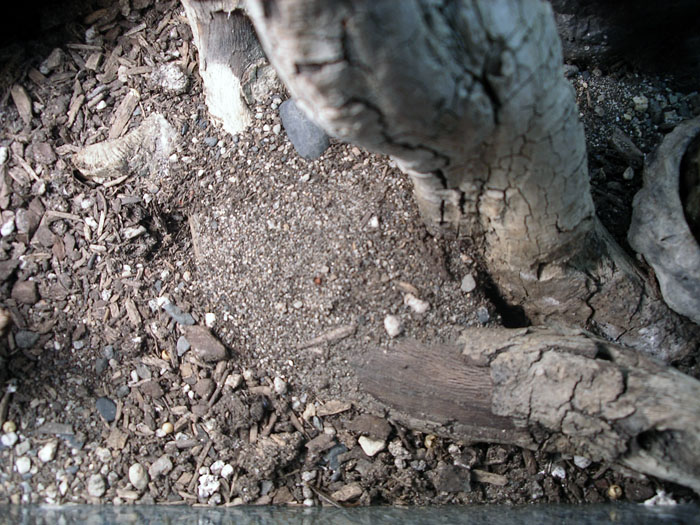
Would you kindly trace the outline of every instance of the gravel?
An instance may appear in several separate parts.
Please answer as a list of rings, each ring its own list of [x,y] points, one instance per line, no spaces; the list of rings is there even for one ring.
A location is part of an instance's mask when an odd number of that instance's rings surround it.
[[[109,398],[105,397],[101,397],[96,400],[95,406],[97,410],[102,417],[105,421],[110,422],[114,421],[117,411],[117,407],[114,401]]]
[[[401,334],[403,327],[401,321],[399,317],[394,315],[387,315],[384,319],[384,326],[385,330],[389,337],[394,338]]]
[[[105,480],[102,475],[97,474],[93,474],[88,478],[87,483],[87,491],[90,496],[95,498],[99,498],[103,496],[106,491],[106,484]]]
[[[58,444],[55,440],[47,443],[38,450],[37,456],[43,463],[47,463],[53,460],[55,457],[58,446]]]
[[[147,486],[149,481],[149,475],[144,466],[139,463],[135,463],[129,467],[128,473],[128,477],[129,481],[136,490],[140,491],[144,490]]]

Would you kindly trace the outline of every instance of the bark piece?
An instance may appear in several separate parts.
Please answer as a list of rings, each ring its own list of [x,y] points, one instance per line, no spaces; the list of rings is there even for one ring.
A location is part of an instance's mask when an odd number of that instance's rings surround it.
[[[442,345],[426,346],[410,341],[403,342],[387,353],[377,350],[358,366],[359,378],[365,389],[380,404],[370,406],[377,410],[388,410],[392,418],[413,428],[463,440],[487,440],[584,456],[596,461],[616,462],[641,472],[685,485],[700,493],[700,406],[693,401],[700,396],[700,382],[632,351],[582,332],[534,328],[516,330],[475,328],[464,333],[464,348]],[[420,357],[433,365],[419,367]],[[400,371],[385,378],[384,370]]]
[[[147,173],[152,171],[166,162],[174,147],[177,135],[176,131],[172,126],[162,115],[154,114],[147,118],[135,129],[123,137],[114,140],[110,140],[88,146],[74,155],[72,160],[77,169],[85,176],[100,181],[125,175]]]
[[[15,84],[11,87],[10,94],[21,118],[27,126],[31,124],[32,114],[32,102],[25,88],[18,84]]]
[[[363,492],[362,486],[358,483],[351,483],[344,486],[336,491],[332,493],[330,497],[334,500],[340,502],[344,502],[352,500],[357,498],[361,496]]]
[[[700,324],[700,245],[690,228],[685,215],[679,191],[682,160],[691,142],[700,140],[700,117],[682,124],[666,137],[644,169],[644,188],[634,197],[632,221],[628,236],[630,244],[654,269],[665,302],[675,311]]]
[[[131,119],[132,114],[137,106],[140,99],[139,92],[131,88],[127,94],[119,105],[114,115],[114,119],[110,128],[108,139],[111,140],[119,138]]]

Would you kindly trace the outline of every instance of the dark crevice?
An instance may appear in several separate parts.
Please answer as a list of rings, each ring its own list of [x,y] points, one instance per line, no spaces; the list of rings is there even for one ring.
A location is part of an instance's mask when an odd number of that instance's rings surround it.
[[[598,342],[595,343],[596,351],[594,358],[600,360],[606,361],[613,362],[614,360],[608,348],[605,344]]]
[[[531,321],[527,316],[522,306],[509,304],[502,295],[496,284],[488,274],[484,274],[484,293],[487,298],[493,305],[497,312],[501,317],[504,328],[521,328],[531,326]]]

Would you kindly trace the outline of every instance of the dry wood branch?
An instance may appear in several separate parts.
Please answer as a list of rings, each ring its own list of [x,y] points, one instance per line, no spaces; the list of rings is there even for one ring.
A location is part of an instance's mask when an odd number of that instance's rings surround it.
[[[358,369],[363,388],[398,420],[414,428],[436,432],[457,439],[472,441],[488,440],[585,456],[598,461],[616,462],[642,472],[685,485],[700,493],[700,403],[700,382],[633,351],[582,332],[567,332],[541,328],[492,330],[480,328],[464,332],[464,347],[440,345],[427,346],[414,342],[401,342],[391,353],[375,352]]]

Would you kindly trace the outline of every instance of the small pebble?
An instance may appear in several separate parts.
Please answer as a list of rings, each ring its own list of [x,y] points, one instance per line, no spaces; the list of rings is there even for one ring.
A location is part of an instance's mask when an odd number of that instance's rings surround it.
[[[108,449],[104,447],[99,447],[95,449],[95,454],[98,459],[103,463],[106,463],[112,459],[112,455],[109,449]]]
[[[29,349],[33,347],[39,339],[39,334],[37,333],[25,330],[19,330],[15,335],[15,341],[18,347],[22,349]]]
[[[131,465],[128,472],[128,477],[130,482],[134,487],[138,491],[144,490],[147,486],[149,481],[147,472],[144,466],[139,463],[134,463],[136,464]]]
[[[279,377],[275,377],[273,383],[275,392],[280,396],[285,394],[287,390],[287,384],[283,379]]]
[[[360,446],[367,456],[372,457],[382,450],[386,447],[386,442],[382,440],[378,440],[370,438],[365,436],[361,436],[358,440]]]
[[[47,443],[38,451],[37,455],[43,463],[47,463],[53,460],[55,456],[57,449],[57,442],[52,441]]]
[[[490,319],[490,315],[488,310],[485,306],[480,306],[477,310],[476,315],[477,313],[477,319],[483,324],[484,324],[488,323]]]
[[[218,138],[211,136],[209,136],[204,138],[204,142],[207,146],[211,147],[215,147],[216,146],[218,142]]]
[[[31,468],[31,461],[27,456],[18,457],[15,461],[15,468],[19,475],[23,475],[29,472]]]
[[[227,464],[222,467],[220,474],[222,478],[228,479],[233,473],[234,469],[232,465],[228,464]]]
[[[301,473],[301,478],[303,482],[307,482],[307,483],[315,479],[317,475],[317,471],[305,471]]]
[[[3,446],[8,447],[12,447],[17,443],[18,439],[16,432],[8,432],[4,434],[0,438],[0,442]]]
[[[170,458],[166,453],[157,459],[150,467],[148,472],[151,478],[155,479],[161,476],[166,475],[172,470],[173,464]]]
[[[634,110],[641,113],[646,112],[649,107],[649,101],[646,96],[640,95],[641,96],[636,96],[632,99],[634,106]]]
[[[26,440],[20,442],[16,445],[14,449],[17,456],[22,456],[28,453],[31,447],[31,443],[28,439],[24,439]]]
[[[624,172],[622,176],[624,180],[626,180],[630,181],[634,179],[634,169],[631,167],[627,167]]]
[[[376,216],[372,216],[368,222],[368,227],[372,229],[376,229],[379,228],[380,223],[379,222],[379,218]]]
[[[177,324],[185,326],[191,326],[195,324],[194,319],[190,313],[185,313],[177,306],[169,302],[164,302],[162,307],[170,316]]]
[[[228,353],[226,349],[211,333],[205,326],[184,326],[185,336],[190,344],[196,357],[206,362],[218,362],[228,358]]]
[[[220,474],[221,471],[225,465],[223,461],[219,460],[216,460],[210,467],[210,472],[213,474]]]
[[[563,479],[561,480],[566,479],[566,473],[565,469],[561,466],[556,466],[551,470],[551,475],[556,478]]]
[[[402,325],[400,320],[397,316],[393,315],[387,315],[384,320],[384,326],[387,333],[389,337],[394,338],[398,336],[402,331]]]
[[[430,308],[430,304],[426,301],[424,301],[409,293],[404,298],[404,304],[408,306],[414,312],[418,314],[422,314],[426,312]]]
[[[2,428],[2,429],[4,433],[12,433],[16,432],[17,428],[16,424],[13,420],[8,420],[3,423]]]
[[[211,329],[214,325],[216,321],[216,315],[213,313],[206,313],[205,316],[205,325]]]
[[[87,486],[87,490],[89,495],[96,498],[102,497],[106,491],[106,484],[104,478],[98,474],[94,474],[88,479]]]
[[[592,463],[590,459],[580,456],[574,456],[573,460],[575,465],[579,468],[581,469],[585,469],[589,467]]]
[[[204,474],[199,477],[198,494],[199,498],[208,498],[218,491],[220,487],[220,483],[216,476],[209,474]]]
[[[176,348],[178,356],[180,357],[186,353],[190,348],[191,346],[190,344],[184,336],[180,336],[177,341]]]
[[[10,218],[0,226],[0,234],[2,237],[6,237],[14,233],[15,229],[15,219],[13,215],[11,218]]]
[[[114,421],[116,414],[117,408],[115,403],[110,399],[106,397],[101,397],[96,400],[96,407],[98,411],[105,421],[110,422]]]
[[[463,292],[467,293],[471,292],[476,289],[476,282],[474,276],[470,273],[464,276],[461,283],[461,287],[460,287]]]
[[[164,435],[168,435],[173,433],[174,429],[174,425],[170,422],[166,422],[162,425],[161,429]]]

